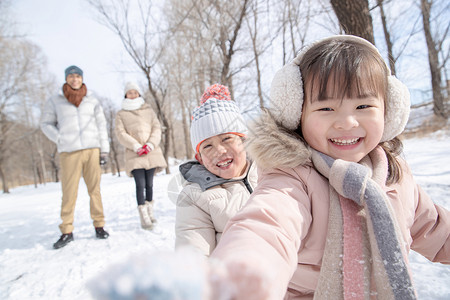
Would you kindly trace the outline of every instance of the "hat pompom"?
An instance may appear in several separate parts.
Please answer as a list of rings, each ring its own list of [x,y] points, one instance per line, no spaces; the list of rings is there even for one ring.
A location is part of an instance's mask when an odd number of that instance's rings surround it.
[[[220,100],[226,100],[231,101],[231,98],[230,93],[228,87],[225,86],[220,84],[215,84],[213,85],[208,87],[205,91],[200,100],[200,104],[201,104],[205,103],[208,99],[213,98]]]

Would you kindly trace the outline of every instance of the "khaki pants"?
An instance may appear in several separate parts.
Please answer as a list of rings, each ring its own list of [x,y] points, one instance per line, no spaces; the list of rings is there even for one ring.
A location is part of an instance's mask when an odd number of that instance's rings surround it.
[[[61,216],[62,222],[59,226],[62,233],[71,233],[74,229],[73,225],[75,206],[77,198],[78,188],[81,175],[82,175],[86,184],[90,198],[90,213],[94,227],[103,227],[105,223],[104,219],[103,208],[100,191],[101,168],[99,162],[99,157],[100,153],[98,148],[93,148],[67,153],[68,152],[60,153],[61,176],[62,192],[62,197]]]

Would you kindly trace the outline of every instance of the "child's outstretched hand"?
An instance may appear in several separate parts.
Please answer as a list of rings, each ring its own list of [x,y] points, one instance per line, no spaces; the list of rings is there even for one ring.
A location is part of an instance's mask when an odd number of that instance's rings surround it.
[[[108,299],[112,300],[127,299],[178,300],[257,300],[270,299],[270,282],[263,280],[263,274],[253,274],[242,264],[238,263],[225,266],[222,262],[209,259],[190,248],[184,248],[175,252],[157,253],[150,254],[144,253],[139,255],[135,254],[126,261],[109,267],[104,273],[99,274],[88,283],[88,288],[95,299]]]
[[[112,265],[103,273],[98,275],[87,284],[88,288],[95,299],[108,299],[112,300],[125,299],[141,299],[164,300],[179,299],[192,300],[207,299],[208,287],[206,280],[207,261],[205,257],[191,250],[185,250],[172,253],[168,252],[166,253],[156,252],[152,254],[146,253],[133,254],[128,260],[118,264]]]
[[[208,269],[209,273],[208,278],[209,291],[208,300],[214,300],[218,299],[223,300],[266,300],[273,299],[270,288],[272,285],[266,273],[258,272],[250,268],[244,259],[240,260],[236,260],[225,265],[223,262],[217,261],[210,259],[208,265]]]

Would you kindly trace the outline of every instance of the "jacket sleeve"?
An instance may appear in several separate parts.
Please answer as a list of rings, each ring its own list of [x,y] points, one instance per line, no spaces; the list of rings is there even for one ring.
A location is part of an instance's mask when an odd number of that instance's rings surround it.
[[[421,254],[431,261],[434,262],[438,262],[446,264],[450,264],[450,211],[449,211],[442,207],[433,203],[429,196],[424,192],[420,186],[416,185],[415,190],[415,197],[417,202],[414,220],[414,223],[411,229],[411,234],[413,241],[411,245],[411,249]]]
[[[139,147],[142,146],[137,140],[126,131],[121,115],[119,113],[116,115],[115,124],[115,133],[118,140],[120,144],[121,144],[126,148],[135,151],[135,148],[139,146]]]
[[[56,144],[58,143],[59,131],[58,127],[57,126],[57,118],[56,109],[55,107],[52,99],[50,99],[45,103],[41,116],[40,127],[42,131],[47,137],[50,140]]]
[[[196,193],[192,190],[196,188],[187,185],[181,192],[177,199],[176,212],[176,219],[175,228],[176,234],[175,247],[178,248],[189,245],[194,247],[204,255],[209,256],[212,251],[216,246],[216,231],[212,220],[210,214],[196,204],[194,199],[198,199],[200,192]]]
[[[233,217],[228,223],[220,241],[211,257],[225,263],[228,275],[241,300],[247,296],[252,296],[246,286],[256,285],[257,295],[251,299],[283,299],[292,276],[297,267],[300,244],[308,232],[311,221],[311,204],[304,184],[292,173],[285,173],[280,170],[274,170],[271,175],[269,171],[260,175],[258,185],[244,208]]]
[[[108,135],[107,127],[107,123],[102,106],[101,106],[100,102],[97,102],[97,104],[95,108],[95,119],[97,126],[99,134],[100,144],[101,148],[100,151],[104,153],[109,153],[110,149],[110,145]]]
[[[154,147],[155,148],[160,144],[161,138],[161,133],[162,135],[161,129],[161,125],[157,117],[156,113],[152,110],[151,111],[151,116],[152,114],[151,121],[151,134],[147,142],[147,143],[151,143]]]

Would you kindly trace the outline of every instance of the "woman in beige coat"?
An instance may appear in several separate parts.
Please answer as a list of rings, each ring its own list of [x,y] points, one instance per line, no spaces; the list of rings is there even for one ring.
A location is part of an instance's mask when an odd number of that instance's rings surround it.
[[[153,177],[156,170],[167,166],[159,144],[161,140],[161,127],[156,115],[152,108],[147,104],[141,96],[139,88],[135,83],[130,82],[125,85],[125,97],[122,103],[122,109],[116,114],[115,129],[116,135],[120,143],[126,148],[125,157],[126,164],[125,167],[127,175],[134,177],[136,185],[136,195],[141,223],[142,228],[147,229],[151,229],[156,221],[153,214]]]

